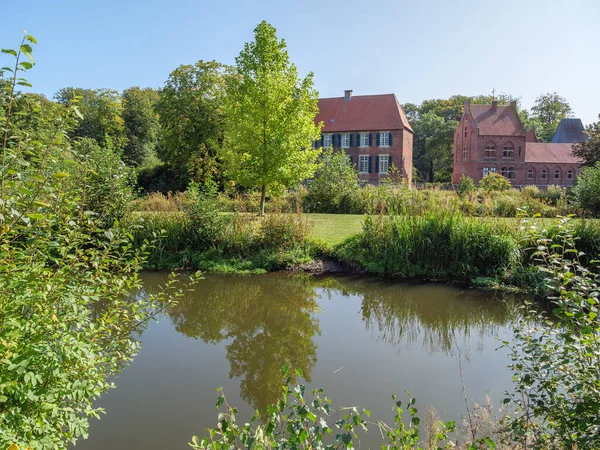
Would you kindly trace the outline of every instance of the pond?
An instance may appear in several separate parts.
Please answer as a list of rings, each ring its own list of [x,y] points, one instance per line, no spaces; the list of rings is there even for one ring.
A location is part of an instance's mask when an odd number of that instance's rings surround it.
[[[463,380],[469,400],[483,402],[487,394],[496,405],[511,386],[507,351],[500,349],[497,338],[510,341],[512,325],[518,314],[514,299],[500,294],[443,284],[411,284],[354,276],[317,276],[277,273],[253,276],[208,275],[175,307],[150,326],[141,338],[143,348],[133,362],[115,382],[117,387],[97,401],[106,411],[99,421],[92,418],[89,440],[78,441],[76,449],[184,449],[193,435],[204,435],[204,430],[216,424],[216,387],[223,387],[229,403],[240,408],[239,419],[242,423],[249,418],[254,408],[262,408],[278,397],[281,383],[280,368],[284,363],[303,370],[308,388],[323,387],[334,406],[358,406],[370,409],[373,418],[393,422],[391,393],[406,399],[405,391],[411,391],[422,414],[430,404],[435,406],[444,420],[459,420],[464,409]],[[145,273],[143,277],[145,292],[152,292],[167,280],[166,273]],[[364,448],[379,448],[380,434],[375,429],[360,442]]]

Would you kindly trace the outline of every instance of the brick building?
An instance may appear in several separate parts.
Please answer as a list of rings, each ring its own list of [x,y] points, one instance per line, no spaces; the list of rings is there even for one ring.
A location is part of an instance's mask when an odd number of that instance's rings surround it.
[[[514,186],[533,185],[543,186],[548,185],[571,186],[579,172],[581,161],[572,155],[572,144],[585,138],[583,131],[583,125],[579,119],[563,119],[560,124],[551,143],[541,143],[536,141],[534,130],[525,131],[518,115],[515,101],[504,107],[493,101],[491,105],[471,104],[467,101],[464,106],[464,112],[454,136],[454,158],[453,183],[457,184],[462,174],[468,175],[477,183],[488,173],[495,172],[505,176]]]
[[[343,149],[359,172],[361,181],[374,183],[387,177],[392,164],[398,168],[404,180],[410,183],[412,179],[412,161],[413,131],[402,108],[394,94],[353,96],[351,90],[346,90],[344,97],[324,98],[318,100],[319,112],[315,119],[316,123],[323,122],[322,138],[314,144],[326,148]]]

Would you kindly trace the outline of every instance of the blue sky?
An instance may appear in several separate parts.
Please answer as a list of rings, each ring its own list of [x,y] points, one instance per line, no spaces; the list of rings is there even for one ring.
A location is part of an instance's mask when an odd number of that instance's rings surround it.
[[[36,66],[28,77],[36,90],[50,96],[64,86],[124,89],[133,85],[161,87],[174,67],[201,59],[232,63],[245,42],[252,39],[254,27],[263,19],[277,27],[278,36],[286,40],[290,56],[302,74],[314,71],[316,86],[322,97],[341,96],[344,89],[353,89],[355,95],[395,92],[401,103],[420,103],[423,99],[491,93],[492,89],[521,97],[522,107],[530,108],[538,94],[555,91],[567,98],[575,112],[586,124],[597,120],[600,112],[600,0],[512,0],[400,1],[386,0],[304,1],[176,0],[167,1],[147,0],[30,0],[2,5],[0,47],[17,47],[24,27],[40,42],[35,50]],[[0,66],[6,65],[7,58],[1,57]]]

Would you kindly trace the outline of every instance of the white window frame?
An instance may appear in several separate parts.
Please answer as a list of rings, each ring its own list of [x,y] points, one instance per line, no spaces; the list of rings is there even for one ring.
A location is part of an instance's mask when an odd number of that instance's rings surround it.
[[[489,167],[483,167],[483,177],[487,176],[488,174],[489,176],[490,171]]]
[[[468,151],[466,146],[464,147],[463,148],[463,160],[466,160],[468,156]]]
[[[390,155],[388,154],[381,154],[383,155],[379,155],[379,162],[378,173],[381,175],[386,175],[389,173],[390,163]],[[385,165],[388,167],[385,167],[386,171],[382,170],[382,164],[385,160]]]
[[[369,133],[360,133],[360,147],[369,147]]]
[[[368,174],[369,172],[369,155],[359,155],[359,173],[362,174]],[[363,170],[363,164],[365,164],[367,170]]]
[[[350,148],[350,133],[344,133],[342,134],[341,135],[341,148]]]
[[[496,173],[497,169],[496,167],[491,167],[490,170],[490,172],[495,173]]]
[[[574,171],[571,169],[570,168],[567,172],[567,179],[571,180],[572,178],[573,180]]]
[[[389,147],[389,132],[385,131],[386,132],[380,132],[379,135],[380,135],[379,142],[379,147]],[[384,136],[385,138],[385,144],[384,141]]]
[[[534,175],[535,175],[534,169],[529,168],[527,174],[527,179],[532,180],[534,179]]]
[[[561,173],[560,169],[555,169],[554,172],[554,180],[559,180],[561,177]]]
[[[331,133],[326,133],[324,134],[323,135],[323,149],[327,149],[333,146],[333,134]],[[329,141],[328,143],[326,142]]]

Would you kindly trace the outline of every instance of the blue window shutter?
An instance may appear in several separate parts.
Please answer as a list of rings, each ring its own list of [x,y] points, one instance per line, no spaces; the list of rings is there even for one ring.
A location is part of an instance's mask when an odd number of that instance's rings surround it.
[[[356,145],[358,148],[361,144],[360,134],[359,132],[356,136],[357,142],[356,140]]]
[[[392,146],[393,141],[392,140],[392,132],[389,132],[389,146]]]
[[[338,147],[340,147],[341,149],[342,145],[342,134],[338,134]]]
[[[322,148],[324,144],[324,137],[322,133],[321,137],[321,141],[320,144]]]
[[[350,134],[350,139],[349,146],[352,147],[353,145],[353,134]]]
[[[380,146],[380,135],[379,131],[376,135],[376,145],[379,146]]]
[[[371,173],[372,171],[372,158],[370,155],[368,158],[368,173]]]
[[[369,147],[372,146],[372,133],[369,133],[369,139],[368,143]]]
[[[378,173],[379,173],[379,162],[380,158],[378,155],[376,158],[376,163],[375,172]]]

